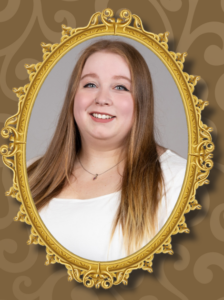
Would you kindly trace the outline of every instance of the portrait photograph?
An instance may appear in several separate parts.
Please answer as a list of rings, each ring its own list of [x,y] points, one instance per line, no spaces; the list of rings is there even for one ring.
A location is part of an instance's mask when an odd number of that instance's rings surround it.
[[[104,36],[91,39],[78,45],[61,58],[48,75],[39,91],[33,107],[29,123],[26,146],[27,166],[46,157],[42,171],[37,172],[40,182],[35,182],[35,173],[29,172],[33,178],[30,182],[34,199],[41,218],[46,227],[59,243],[71,252],[86,259],[101,261],[121,259],[145,246],[160,230],[166,222],[174,208],[179,196],[184,180],[187,162],[188,146],[188,136],[186,116],[180,92],[170,72],[158,56],[143,45],[129,38],[114,36]],[[54,180],[64,180],[58,176],[62,167],[66,170],[66,160],[71,169],[70,184],[57,191],[58,186],[54,185]],[[130,174],[127,166],[127,175],[124,174],[125,159],[131,155],[131,151],[138,151],[134,159],[136,164],[132,179],[124,178]],[[139,184],[139,194],[121,199],[122,185],[122,178],[127,179],[123,183],[124,193],[135,193]],[[133,146],[125,141],[133,128],[138,127],[134,136]],[[70,104],[73,108],[71,116],[73,120],[69,122]],[[74,128],[70,129],[68,123],[74,120]],[[161,185],[154,195],[154,185]],[[138,120],[138,124],[134,126],[134,116]],[[73,92],[75,84],[79,85],[77,90]],[[86,148],[82,155],[82,144]],[[117,226],[113,229],[113,222],[117,222]],[[115,233],[110,241],[112,229]],[[71,129],[71,137],[66,138]],[[150,175],[150,169],[156,169]],[[119,216],[125,214],[124,220]],[[75,155],[79,156],[74,163]],[[136,246],[132,244],[136,238]],[[80,78],[77,84],[75,78]],[[138,102],[134,103],[134,97]],[[161,177],[161,183],[157,178]],[[154,213],[150,216],[152,209]]]
[[[1,141],[0,146],[1,161],[0,272],[3,279],[0,298],[20,300],[28,299],[149,300],[170,299],[174,300],[207,299],[222,300],[224,296],[222,286],[224,266],[223,245],[223,176],[224,171],[223,152],[223,105],[224,82],[223,55],[224,1],[145,0],[136,2],[109,0],[72,0],[38,1],[2,0],[0,4],[0,26],[3,32],[0,49]]]

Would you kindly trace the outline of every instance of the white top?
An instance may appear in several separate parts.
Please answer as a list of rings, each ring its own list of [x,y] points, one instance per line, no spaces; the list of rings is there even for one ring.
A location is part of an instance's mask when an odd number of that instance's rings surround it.
[[[119,205],[121,195],[121,191],[94,198],[88,199],[66,199],[52,198],[48,204],[40,210],[39,214],[42,220],[49,231],[60,244],[73,253],[84,258],[97,261],[108,261],[120,259],[127,256],[122,246],[122,235],[121,226],[117,226],[110,247],[109,242],[111,234],[112,223]],[[158,231],[163,227],[171,213],[178,199],[182,186],[185,175],[187,160],[181,157],[169,149],[160,156],[161,166],[164,176],[166,191],[166,199],[163,197],[159,207],[158,216]],[[146,245],[144,242],[142,247]]]

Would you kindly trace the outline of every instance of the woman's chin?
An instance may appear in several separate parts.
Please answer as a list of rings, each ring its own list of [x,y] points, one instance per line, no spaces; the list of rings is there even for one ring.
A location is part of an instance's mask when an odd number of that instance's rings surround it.
[[[109,135],[107,134],[93,134],[92,137],[98,140],[103,140],[101,141],[109,142],[107,141],[112,139],[110,138],[112,138],[116,135],[114,134]]]

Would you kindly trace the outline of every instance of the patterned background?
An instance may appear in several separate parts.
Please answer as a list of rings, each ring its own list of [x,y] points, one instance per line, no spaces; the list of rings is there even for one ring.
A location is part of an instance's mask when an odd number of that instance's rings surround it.
[[[75,281],[68,283],[66,267],[58,264],[45,266],[45,248],[39,245],[26,245],[31,228],[24,223],[12,221],[21,205],[13,198],[5,196],[5,192],[12,186],[12,172],[0,162],[1,177],[0,184],[1,193],[0,224],[0,269],[1,279],[0,300],[14,299],[29,300],[87,299],[94,300],[109,299],[128,300],[197,299],[224,300],[223,280],[224,276],[224,206],[223,199],[224,159],[222,154],[224,150],[224,121],[224,0],[209,1],[205,0],[141,0],[131,2],[127,0],[33,0],[26,1],[18,0],[0,0],[0,11],[1,40],[0,49],[0,95],[1,103],[0,122],[1,129],[8,117],[16,113],[18,108],[18,99],[12,91],[13,87],[24,86],[28,81],[28,76],[23,64],[37,63],[42,60],[41,42],[56,43],[60,41],[62,23],[74,28],[86,26],[93,13],[109,7],[117,14],[122,9],[126,8],[140,17],[146,30],[156,33],[170,32],[169,41],[169,50],[177,52],[188,52],[184,69],[188,74],[198,75],[202,78],[197,85],[195,93],[200,99],[208,100],[210,104],[202,113],[202,121],[214,129],[212,135],[216,148],[214,152],[214,167],[209,175],[210,184],[199,188],[196,197],[203,208],[199,211],[193,211],[186,215],[186,220],[191,232],[187,234],[180,234],[172,238],[174,255],[162,254],[155,256],[153,263],[154,272],[150,274],[141,270],[133,271],[130,275],[128,286],[120,285],[107,290],[88,289]],[[0,145],[8,142],[1,137]]]

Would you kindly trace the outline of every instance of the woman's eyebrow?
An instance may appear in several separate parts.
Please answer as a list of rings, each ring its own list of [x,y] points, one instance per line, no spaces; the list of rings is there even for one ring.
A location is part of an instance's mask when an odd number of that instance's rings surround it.
[[[88,73],[90,74],[86,74],[82,76],[80,80],[84,79],[86,77],[93,77],[98,78],[98,75],[94,73]],[[112,77],[115,79],[117,79],[122,78],[128,80],[130,83],[131,81],[128,77],[121,75],[116,75]]]

